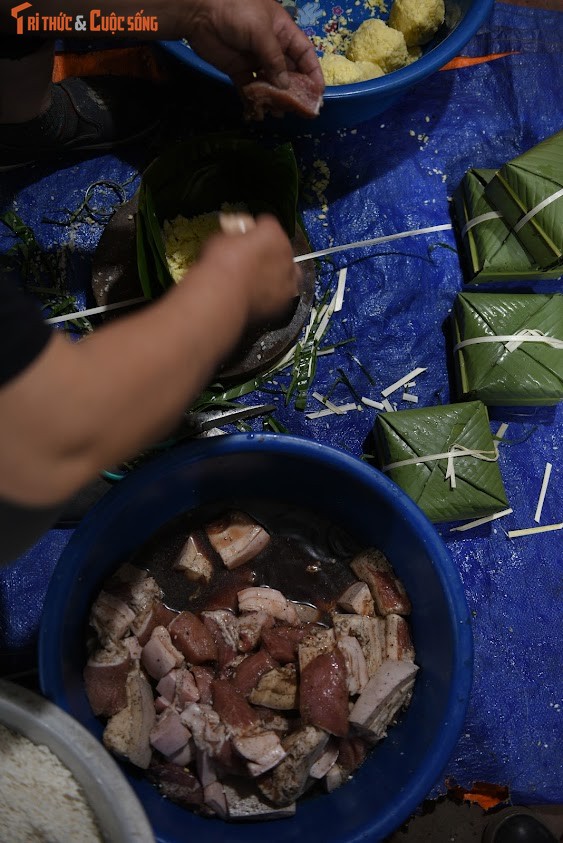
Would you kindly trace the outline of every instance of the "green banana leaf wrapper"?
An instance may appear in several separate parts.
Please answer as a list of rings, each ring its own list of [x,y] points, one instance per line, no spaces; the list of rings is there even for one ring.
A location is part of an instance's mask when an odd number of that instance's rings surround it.
[[[563,349],[554,348],[544,343],[526,342],[511,351],[507,349],[507,342],[473,344],[454,351],[458,399],[477,399],[490,406],[551,406],[563,400]],[[547,336],[563,341],[563,295],[462,293],[457,296],[453,307],[454,345],[470,339],[488,336],[514,335],[523,330],[537,330]]]
[[[223,133],[203,136],[171,147],[149,165],[142,178],[139,193],[139,209],[136,219],[137,264],[143,292],[147,298],[155,298],[174,283],[167,265],[163,232],[163,223],[181,214],[187,218],[218,211],[225,204],[242,205],[252,214],[269,213],[276,216],[290,238],[294,236],[297,216],[298,186],[298,170],[292,145],[288,142],[270,148],[248,138]]]
[[[494,455],[495,448],[486,407],[481,401],[470,402],[378,414],[374,430],[378,465],[381,470],[392,463],[416,457],[447,453],[454,444]],[[456,487],[452,488],[446,477],[447,459],[397,467],[387,471],[388,476],[408,494],[433,522],[448,522],[487,516],[506,508],[508,504],[498,463],[485,461],[469,455],[454,458]]]
[[[540,204],[563,188],[563,134],[562,130],[504,165],[489,182],[485,190],[486,197],[493,207],[497,209],[536,263],[543,269],[563,265],[563,195],[541,208],[521,227],[517,225],[525,216]]]
[[[473,226],[463,235],[462,232],[467,223],[487,214],[498,213],[488,200],[485,190],[497,171],[473,168],[468,171],[453,196],[454,204],[455,221],[460,234],[462,253],[462,261],[467,283],[475,285],[490,282],[514,282],[526,280],[556,279],[563,275],[563,266],[548,270],[542,269],[527,251],[502,217],[485,219]]]

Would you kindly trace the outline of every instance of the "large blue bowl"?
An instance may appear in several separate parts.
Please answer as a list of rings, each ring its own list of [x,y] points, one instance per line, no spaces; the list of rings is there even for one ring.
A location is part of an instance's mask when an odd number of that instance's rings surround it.
[[[446,14],[445,22],[433,40],[425,46],[423,56],[409,66],[377,79],[349,85],[327,87],[320,116],[313,121],[285,118],[285,126],[290,119],[292,128],[307,131],[322,131],[354,126],[373,117],[389,108],[410,88],[437,71],[456,56],[482,25],[492,11],[494,0],[445,0]],[[331,0],[297,0],[297,23],[309,34],[323,37],[323,27],[339,4]],[[187,66],[218,82],[233,87],[230,78],[202,59],[183,41],[163,41],[160,46]],[[367,12],[362,2],[358,6],[348,3],[341,3],[348,21],[347,28],[351,31],[355,30],[366,17],[376,15],[375,11]]]
[[[442,541],[423,513],[394,483],[374,469],[341,451],[291,436],[239,434],[198,441],[167,454],[127,477],[97,505],[78,527],[58,563],[48,590],[39,647],[41,691],[100,738],[103,728],[90,710],[81,677],[86,656],[85,635],[89,608],[102,583],[120,561],[175,515],[201,505],[226,500],[244,504],[245,498],[271,499],[314,511],[341,526],[364,545],[376,545],[386,553],[412,599],[412,631],[420,670],[410,708],[350,781],[332,794],[311,798],[298,807],[296,817],[266,824],[231,825],[221,821],[200,818],[160,797],[156,789],[129,772],[129,776],[161,843],[182,843],[201,840],[213,843],[300,843],[304,840],[328,843],[382,840],[407,819],[438,781],[462,729],[472,678],[472,642],[469,614],[460,578]]]

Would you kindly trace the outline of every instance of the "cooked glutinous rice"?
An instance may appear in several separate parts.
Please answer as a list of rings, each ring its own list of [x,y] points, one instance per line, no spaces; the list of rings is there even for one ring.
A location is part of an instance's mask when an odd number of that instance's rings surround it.
[[[102,843],[103,839],[92,812],[78,783],[72,774],[50,750],[47,746],[35,744],[20,734],[14,732],[0,724],[0,808],[1,826],[0,839],[12,843],[37,843],[42,840],[51,843]]]

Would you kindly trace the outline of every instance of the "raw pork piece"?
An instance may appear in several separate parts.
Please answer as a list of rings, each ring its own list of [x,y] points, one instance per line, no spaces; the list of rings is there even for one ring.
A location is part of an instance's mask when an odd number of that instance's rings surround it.
[[[238,648],[240,652],[248,652],[256,648],[260,640],[261,634],[274,625],[274,618],[266,612],[262,611],[242,612],[238,618],[238,631],[239,635]]]
[[[334,614],[333,620],[337,643],[345,636],[349,636],[357,638],[363,652],[369,677],[373,676],[383,660],[384,646],[384,622],[382,618],[373,618],[361,615],[341,614]]]
[[[371,547],[357,555],[349,565],[358,578],[367,583],[380,615],[386,616],[391,613],[406,615],[410,614],[411,606],[409,598],[403,585],[396,576],[389,562],[381,551]]]
[[[274,767],[285,758],[286,752],[283,748],[277,734],[273,732],[262,732],[255,735],[240,736],[233,739],[233,745],[236,750],[248,763],[248,769],[252,777],[261,775]]]
[[[365,582],[355,582],[338,598],[338,604],[344,611],[361,615],[373,616],[375,613],[374,602],[368,586]]]
[[[242,694],[228,680],[216,679],[212,683],[213,707],[221,719],[234,733],[245,733],[258,724],[259,718]]]
[[[243,512],[232,512],[227,516],[207,525],[206,532],[212,546],[219,554],[225,566],[230,570],[240,566],[256,556],[270,542],[270,537],[266,530]]]
[[[318,84],[305,74],[289,71],[289,86],[286,90],[279,88],[264,80],[257,79],[244,86],[241,91],[244,107],[244,115],[246,119],[260,121],[269,113],[280,118],[286,111],[292,111],[305,118],[314,118],[319,114],[323,101],[323,91],[319,88]]]
[[[155,722],[156,717],[151,686],[140,670],[136,668],[129,674],[126,685],[127,701],[126,707],[109,719],[103,734],[103,742],[105,747],[116,754],[127,759],[133,764],[141,768],[148,768],[152,754],[149,737]]]
[[[307,623],[305,626],[293,627],[285,625],[277,625],[270,629],[263,629],[261,637],[264,645],[274,660],[283,664],[295,661],[297,660],[299,644],[312,632],[317,628],[312,625]]]
[[[151,764],[147,773],[149,780],[153,782],[164,796],[185,807],[190,808],[201,806],[203,802],[203,789],[197,778],[193,774],[174,763],[161,762]]]
[[[148,642],[143,648],[141,658],[142,665],[150,676],[155,679],[159,680],[167,674],[171,670],[180,666],[184,661],[183,655],[173,645],[169,632],[165,627],[159,626],[154,629]]]
[[[386,659],[369,682],[356,702],[350,714],[350,725],[358,734],[369,741],[374,742],[384,737],[388,726],[393,720],[401,706],[409,699],[418,667],[409,661],[399,661]]]
[[[102,589],[93,605],[90,614],[90,623],[97,633],[100,641],[103,645],[120,640],[126,635],[135,619],[135,614],[125,601]]]
[[[127,703],[126,684],[128,675],[134,663],[130,651],[122,642],[111,644],[105,649],[98,649],[89,659],[84,670],[84,678],[87,697],[93,712],[96,716],[111,717],[125,707]]]
[[[304,793],[309,781],[310,770],[323,753],[329,738],[327,733],[313,726],[305,726],[292,733],[282,741],[282,745],[287,754],[285,759],[270,772],[261,777],[258,783],[261,792],[277,806],[284,806],[292,804]]]
[[[274,820],[294,816],[297,807],[294,803],[282,808],[273,807],[269,801],[265,800],[257,789],[254,783],[238,778],[231,777],[223,780],[223,788],[227,803],[228,816],[231,821],[266,820]]]
[[[354,696],[361,692],[369,680],[366,661],[360,644],[356,637],[349,636],[341,636],[338,641],[338,648],[341,652],[345,660],[347,675],[347,686],[350,695]]]
[[[218,651],[213,635],[199,618],[194,614],[188,611],[181,611],[168,626],[173,645],[181,652],[190,664],[199,665],[211,661],[216,661],[218,657]]]
[[[279,666],[277,662],[271,657],[267,650],[262,649],[257,652],[246,657],[235,669],[232,682],[236,689],[246,696],[256,687],[262,675]]]
[[[167,708],[162,714],[158,716],[155,723],[150,732],[150,742],[154,749],[158,750],[163,756],[171,756],[177,753],[184,748],[191,738],[191,734],[181,720],[178,712],[171,708]]]
[[[301,673],[300,692],[300,711],[303,724],[316,726],[338,737],[346,737],[349,729],[348,718],[348,698],[347,675],[344,657],[337,647],[333,652],[320,655],[310,662]]]
[[[250,692],[249,699],[252,704],[279,710],[292,710],[298,708],[298,684],[296,666],[292,663],[283,667],[272,670],[262,676],[256,688]]]
[[[205,626],[212,636],[217,648],[217,660],[219,668],[222,669],[231,664],[238,654],[238,619],[231,611],[218,609],[214,611],[205,611],[201,613],[201,617]]]
[[[207,549],[201,537],[196,533],[189,536],[173,566],[174,569],[183,572],[188,580],[209,584],[213,574],[213,563],[207,553]]]
[[[281,592],[275,589],[267,587],[249,587],[238,592],[238,603],[240,612],[255,611],[263,611],[275,618],[286,622],[291,625],[298,625],[300,621],[294,606]]]
[[[414,661],[415,656],[415,652],[410,633],[410,629],[407,621],[402,616],[395,614],[389,614],[385,620],[385,644],[386,658],[393,659]]]
[[[299,667],[301,674],[308,664],[320,655],[330,653],[334,650],[336,644],[335,631],[331,629],[316,627],[305,637],[299,645],[298,652]]]

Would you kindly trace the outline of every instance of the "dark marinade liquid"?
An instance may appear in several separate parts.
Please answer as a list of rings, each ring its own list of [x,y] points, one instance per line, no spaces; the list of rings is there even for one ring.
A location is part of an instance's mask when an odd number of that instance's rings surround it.
[[[352,537],[333,523],[313,512],[282,503],[275,503],[252,499],[233,501],[226,501],[212,507],[202,507],[181,515],[164,525],[130,558],[131,564],[149,571],[164,592],[163,601],[169,608],[197,612],[214,609],[237,609],[237,591],[250,586],[269,586],[282,592],[287,599],[317,606],[324,613],[333,608],[339,595],[356,580],[349,567],[349,561],[362,548]],[[203,527],[230,510],[244,511],[265,528],[271,535],[271,540],[264,550],[247,563],[231,571],[227,569],[208,541]],[[190,582],[183,572],[174,570],[173,566],[188,536],[196,531],[204,541],[214,562],[214,573],[209,585]]]

